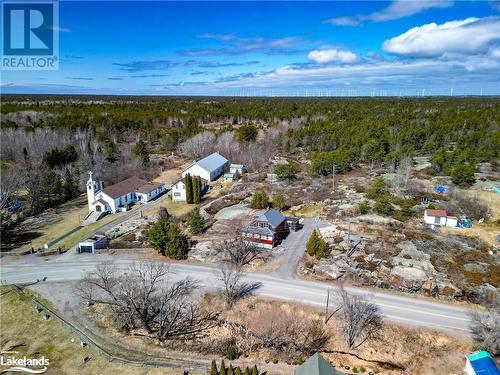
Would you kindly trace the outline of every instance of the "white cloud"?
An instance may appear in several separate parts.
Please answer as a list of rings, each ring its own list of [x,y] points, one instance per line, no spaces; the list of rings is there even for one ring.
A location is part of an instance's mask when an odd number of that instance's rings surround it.
[[[317,63],[323,64],[328,63],[334,62],[347,63],[352,63],[358,61],[357,55],[352,52],[348,51],[344,51],[336,49],[323,49],[319,50],[314,50],[308,53],[308,58]]]
[[[428,9],[437,8],[446,8],[451,6],[453,2],[449,0],[399,0],[393,0],[389,6],[378,12],[376,12],[366,15],[344,16],[332,18],[324,22],[335,25],[342,26],[355,26],[365,21],[380,22],[398,19],[411,16],[422,12]]]
[[[415,56],[441,56],[448,53],[473,54],[486,51],[492,42],[500,40],[500,17],[490,17],[486,18],[469,18],[462,20],[451,21],[440,25],[433,23],[415,27],[400,35],[385,41],[382,46],[384,51],[398,55]]]

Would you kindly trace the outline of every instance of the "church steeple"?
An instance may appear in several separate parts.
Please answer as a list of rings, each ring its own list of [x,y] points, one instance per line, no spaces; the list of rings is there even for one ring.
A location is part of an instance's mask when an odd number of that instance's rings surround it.
[[[88,175],[89,173],[89,179],[86,184],[87,190],[88,203],[89,211],[93,211],[93,207],[92,204],[95,200],[95,196],[99,191],[98,185],[96,181],[93,180],[92,176],[93,172],[89,170]]]

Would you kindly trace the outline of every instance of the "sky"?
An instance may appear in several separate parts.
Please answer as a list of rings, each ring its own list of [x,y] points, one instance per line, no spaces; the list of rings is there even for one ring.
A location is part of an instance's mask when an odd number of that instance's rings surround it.
[[[409,1],[380,1],[232,2],[106,1],[92,2],[63,1],[59,2],[59,69],[55,71],[1,71],[1,93],[104,94],[131,95],[210,95],[245,96],[359,96],[500,95],[500,1],[473,1],[429,0]]]

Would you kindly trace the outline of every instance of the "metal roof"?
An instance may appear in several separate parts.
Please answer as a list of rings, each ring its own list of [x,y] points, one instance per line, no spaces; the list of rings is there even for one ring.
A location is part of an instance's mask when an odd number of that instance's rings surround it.
[[[135,192],[142,193],[148,193],[164,185],[163,184],[154,182],[149,182],[141,179],[135,176],[133,176],[116,184],[106,187],[101,191],[113,199],[116,199],[129,193]]]
[[[198,165],[202,168],[209,172],[213,171],[224,165],[229,161],[217,152],[215,152],[210,155],[194,163]]]
[[[271,236],[273,236],[274,232],[270,229],[266,227],[262,227],[247,225],[247,226],[243,228],[242,232],[256,234]]]
[[[255,216],[255,220],[268,222],[270,224],[274,227],[276,227],[280,224],[285,220],[285,218],[281,213],[276,210],[271,208],[264,212],[259,213]]]
[[[312,356],[305,362],[295,370],[294,374],[297,375],[341,375],[344,373],[339,372],[318,353],[316,353]]]

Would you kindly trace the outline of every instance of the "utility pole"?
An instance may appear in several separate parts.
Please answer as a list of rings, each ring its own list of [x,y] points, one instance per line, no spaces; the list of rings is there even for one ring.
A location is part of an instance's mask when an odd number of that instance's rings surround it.
[[[336,167],[334,163],[332,171],[332,187],[334,191],[335,189],[335,179]]]

